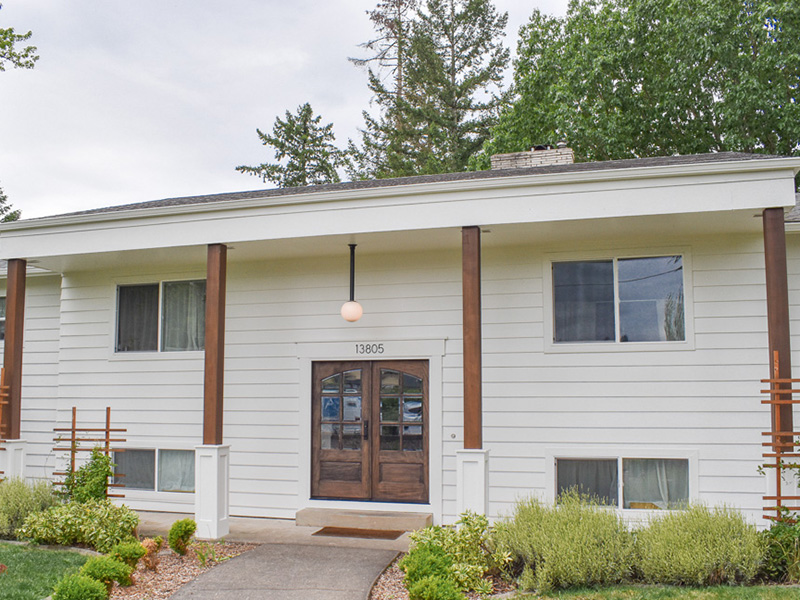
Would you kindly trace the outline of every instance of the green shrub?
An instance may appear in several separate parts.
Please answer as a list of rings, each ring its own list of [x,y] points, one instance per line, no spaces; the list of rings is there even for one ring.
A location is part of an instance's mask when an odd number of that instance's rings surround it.
[[[108,500],[93,500],[82,504],[74,502],[52,507],[44,512],[31,514],[17,531],[17,538],[43,544],[66,545],[84,545],[101,552],[107,552],[115,545],[135,538],[135,532],[139,519],[135,512],[124,506],[116,506]]]
[[[442,578],[431,575],[428,575],[415,582],[408,587],[410,600],[464,600],[465,596],[460,592],[457,585],[452,578]]]
[[[52,600],[107,600],[109,594],[106,587],[103,583],[81,574],[75,574],[66,577],[57,584],[52,595]]]
[[[137,541],[131,541],[127,542],[122,542],[115,545],[109,550],[108,555],[117,560],[124,563],[133,569],[135,569],[139,560],[146,555],[146,550],[144,546]]]
[[[561,588],[614,584],[629,578],[634,557],[633,537],[616,513],[603,508],[574,492],[561,495],[557,506],[546,506],[533,499],[518,503],[512,518],[497,525],[495,529],[495,539],[499,549],[511,553],[517,574],[521,571],[520,586],[526,589],[535,589],[540,592]]]
[[[114,465],[110,457],[105,454],[97,447],[92,450],[91,457],[89,461],[67,476],[64,486],[65,493],[68,499],[79,503],[83,503],[92,500],[99,500],[106,499],[107,488],[109,480],[113,475]]]
[[[414,545],[416,546],[397,564],[405,574],[404,583],[409,590],[411,585],[427,577],[446,578],[453,578],[451,568],[454,562],[441,547],[425,543]]]
[[[754,526],[747,524],[740,513],[724,507],[712,509],[701,505],[694,505],[683,511],[671,511],[657,517],[648,526],[637,533],[637,548],[641,575],[646,582],[679,585],[710,585],[728,583],[746,583],[752,581],[758,572],[764,556],[764,542]]]
[[[49,482],[41,481],[30,484],[19,478],[10,478],[0,482],[0,539],[14,539],[15,530],[22,525],[25,519],[29,514],[43,511],[52,506],[58,501]]]
[[[761,573],[762,577],[770,581],[779,582],[800,582],[800,524],[791,525],[787,523],[777,523],[763,533],[766,547],[765,561]]]
[[[462,514],[455,528],[451,527],[433,526],[411,533],[412,546],[411,555],[417,546],[440,547],[452,562],[450,569],[453,578],[459,589],[466,591],[473,590],[481,594],[491,593],[490,585],[484,580],[484,575],[497,572],[508,561],[508,554],[500,552],[494,552],[491,547],[489,524],[485,516],[469,512]]]
[[[187,518],[175,522],[170,529],[168,536],[168,543],[170,548],[177,554],[182,556],[186,554],[189,542],[197,527],[196,522],[192,519]]]
[[[109,594],[115,581],[124,586],[131,585],[130,577],[133,571],[131,567],[116,559],[109,556],[95,556],[88,559],[81,568],[79,573],[103,583],[106,587]]]

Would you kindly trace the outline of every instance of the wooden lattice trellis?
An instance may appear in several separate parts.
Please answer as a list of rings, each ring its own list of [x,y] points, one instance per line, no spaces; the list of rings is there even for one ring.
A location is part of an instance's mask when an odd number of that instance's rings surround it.
[[[53,475],[57,477],[61,476],[66,477],[75,472],[76,468],[77,452],[90,452],[96,447],[107,456],[112,452],[124,452],[122,448],[112,447],[112,443],[126,442],[126,439],[117,437],[111,438],[112,434],[127,433],[127,428],[111,428],[111,407],[106,407],[105,427],[77,427],[77,407],[72,407],[72,415],[71,428],[54,428],[54,433],[62,432],[70,434],[68,438],[62,435],[54,438],[57,443],[67,443],[68,446],[57,446],[52,449],[57,452],[69,452],[68,470],[54,472]],[[125,494],[110,493],[108,488],[122,488],[123,484],[109,482],[107,487],[106,494],[108,498],[123,498]],[[64,481],[57,481],[55,485],[63,485]],[[97,436],[102,433],[102,437]]]
[[[8,406],[10,395],[10,387],[5,382],[5,369],[0,367],[0,451],[5,451],[4,443],[6,439],[6,430],[7,426],[4,421],[4,407]],[[4,480],[4,471],[0,470],[0,482]]]
[[[762,466],[775,471],[775,495],[765,495],[762,499],[773,505],[763,507],[765,512],[774,512],[774,515],[768,514],[763,517],[775,521],[796,522],[788,513],[800,511],[800,496],[784,494],[784,472],[790,470],[797,474],[800,464],[800,431],[782,431],[780,418],[783,410],[791,411],[793,406],[800,403],[793,395],[800,393],[800,389],[792,389],[794,383],[799,383],[800,379],[788,379],[779,377],[780,354],[775,350],[773,357],[773,377],[769,379],[762,379],[761,383],[770,383],[770,389],[760,391],[765,394],[769,394],[769,398],[760,402],[772,406],[772,431],[762,432],[763,436],[769,436],[770,440],[761,445],[770,449],[762,455],[770,461]]]

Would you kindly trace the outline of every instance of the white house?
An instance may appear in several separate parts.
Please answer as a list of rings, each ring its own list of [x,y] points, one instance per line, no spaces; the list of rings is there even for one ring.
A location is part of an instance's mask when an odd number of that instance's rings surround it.
[[[774,350],[779,352],[781,376],[790,377],[790,317],[800,309],[800,222],[784,222],[784,211],[795,205],[795,182],[800,159],[730,153],[571,164],[571,150],[561,148],[506,156],[490,171],[170,199],[3,224],[0,228],[0,258],[7,261],[4,365],[11,398],[3,413],[6,451],[0,453],[0,470],[33,478],[48,477],[61,466],[52,451],[53,428],[66,425],[74,405],[83,424],[100,424],[109,405],[115,426],[127,428],[126,452],[116,455],[127,486],[125,503],[144,510],[196,512],[204,537],[224,535],[229,515],[291,518],[308,507],[427,513],[437,522],[452,522],[465,507],[497,517],[527,494],[553,500],[559,490],[579,484],[632,518],[694,500],[731,504],[759,523],[771,480],[758,472],[767,430],[792,431],[792,411],[784,407],[777,424],[761,401]],[[339,313],[350,294],[350,245],[355,243],[355,298],[364,307],[361,319],[348,323]]]

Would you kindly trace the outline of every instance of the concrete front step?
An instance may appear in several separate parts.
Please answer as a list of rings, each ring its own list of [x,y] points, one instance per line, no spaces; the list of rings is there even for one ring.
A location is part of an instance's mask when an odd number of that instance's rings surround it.
[[[423,528],[432,524],[432,514],[394,511],[366,511],[319,508],[306,508],[296,512],[296,525],[314,527],[332,527],[388,531],[411,531]]]

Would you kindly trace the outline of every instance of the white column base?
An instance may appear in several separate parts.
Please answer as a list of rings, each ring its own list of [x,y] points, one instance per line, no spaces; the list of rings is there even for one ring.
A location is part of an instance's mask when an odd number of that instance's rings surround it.
[[[26,441],[18,439],[16,440],[6,440],[0,444],[0,469],[3,473],[0,478],[25,478]]]
[[[458,514],[468,511],[484,515],[488,515],[489,449],[463,449],[456,452],[457,464],[457,508]]]
[[[226,445],[203,445],[195,447],[195,520],[197,524],[196,538],[203,540],[218,540],[229,533],[229,457],[230,447]]]

